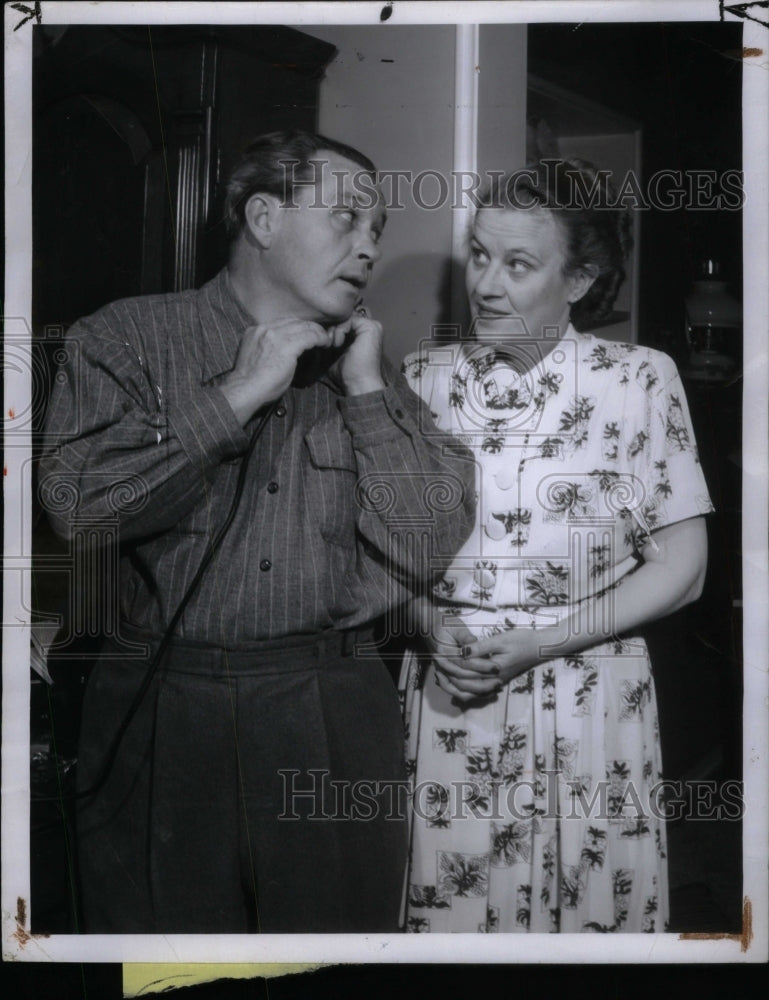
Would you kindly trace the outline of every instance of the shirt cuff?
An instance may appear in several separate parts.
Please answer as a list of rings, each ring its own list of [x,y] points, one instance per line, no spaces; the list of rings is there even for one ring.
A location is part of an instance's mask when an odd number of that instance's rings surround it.
[[[217,387],[200,387],[177,397],[173,409],[169,408],[169,426],[180,442],[185,453],[191,462],[215,465],[224,460],[235,458],[243,452],[248,445],[249,438],[237,419],[228,401]]]
[[[389,385],[385,389],[359,395],[343,397],[338,401],[342,417],[352,437],[354,446],[363,447],[401,438],[403,434],[412,435],[417,431],[413,421],[394,386]]]

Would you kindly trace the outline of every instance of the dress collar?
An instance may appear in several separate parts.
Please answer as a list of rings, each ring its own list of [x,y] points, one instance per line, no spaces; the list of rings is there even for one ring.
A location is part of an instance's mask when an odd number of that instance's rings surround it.
[[[562,341],[568,339],[579,345],[590,339],[590,335],[578,333],[570,322],[562,337],[547,343],[548,350],[544,356],[539,342],[534,342],[523,339],[510,341],[509,345],[485,345],[474,340],[461,341],[459,363],[464,364],[469,362],[475,366],[479,364],[488,367],[506,364],[523,376],[547,363],[548,356]]]

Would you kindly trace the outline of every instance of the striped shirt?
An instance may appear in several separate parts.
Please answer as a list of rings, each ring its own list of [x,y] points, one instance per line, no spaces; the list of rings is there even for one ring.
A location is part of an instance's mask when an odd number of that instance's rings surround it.
[[[401,377],[386,372],[386,389],[348,398],[330,373],[284,393],[255,446],[234,520],[176,629],[180,637],[226,645],[334,628],[353,628],[372,621],[434,576],[472,530],[474,499],[473,461],[457,442],[437,432],[425,407]],[[40,494],[54,528],[66,538],[78,523],[102,524],[117,532],[120,544],[119,614],[133,624],[157,633],[165,629],[231,506],[240,466],[259,415],[242,428],[216,383],[233,366],[241,337],[253,320],[235,299],[225,270],[198,291],[121,300],[76,323],[67,335],[67,359],[56,380],[47,416],[47,443],[40,469]]]

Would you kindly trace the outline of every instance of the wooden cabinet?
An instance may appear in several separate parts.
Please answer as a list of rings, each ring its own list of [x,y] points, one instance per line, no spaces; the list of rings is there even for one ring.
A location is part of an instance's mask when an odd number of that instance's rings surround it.
[[[209,278],[224,262],[227,247],[221,223],[222,182],[239,151],[255,134],[279,128],[316,128],[318,82],[335,46],[288,27],[243,26],[139,27],[87,26],[35,28],[33,156],[34,327],[63,326],[109,301],[128,295],[188,289]]]

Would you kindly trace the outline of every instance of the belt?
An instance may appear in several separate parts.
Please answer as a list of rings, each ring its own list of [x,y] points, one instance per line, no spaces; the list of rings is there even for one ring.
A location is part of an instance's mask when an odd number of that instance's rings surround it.
[[[349,657],[355,655],[356,647],[372,645],[373,641],[373,628],[348,630],[324,630],[320,632],[295,635],[223,646],[203,641],[178,638],[172,638],[167,647],[162,663],[162,670],[184,673],[207,674],[284,672],[321,668],[328,657]],[[162,635],[137,627],[121,619],[119,635],[130,642],[143,644],[149,647],[149,657],[126,658],[126,663],[136,658],[137,666],[143,666],[153,654],[162,640]]]

